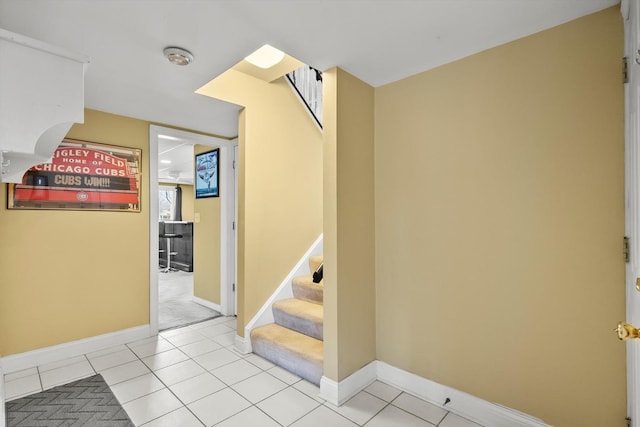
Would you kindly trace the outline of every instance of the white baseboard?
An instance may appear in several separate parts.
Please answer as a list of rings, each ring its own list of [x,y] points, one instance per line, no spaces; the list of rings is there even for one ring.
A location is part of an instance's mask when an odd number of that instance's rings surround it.
[[[240,353],[244,355],[252,352],[252,347],[250,337],[244,336],[246,337],[241,337],[237,335],[236,335],[234,339],[234,348]]]
[[[61,360],[128,343],[151,336],[149,324],[110,333],[39,349],[17,354],[3,357],[2,360],[3,369],[5,374],[14,372]]]
[[[294,277],[303,275],[310,274],[309,265],[308,261],[310,256],[319,255],[323,253],[323,235],[321,234],[306,252],[298,261],[294,267],[284,279],[272,295],[263,305],[253,318],[245,325],[245,337],[250,337],[251,330],[257,327],[266,325],[274,322],[273,314],[271,307],[274,302],[293,297],[292,288],[292,281]]]
[[[205,307],[210,308],[220,313],[221,313],[221,306],[210,301],[194,296],[193,295],[192,300],[192,301]]]
[[[321,378],[320,387],[320,397],[326,400],[330,403],[337,406],[341,405],[355,395],[372,383],[377,379],[377,361],[373,361],[338,383],[324,376]]]
[[[377,379],[440,407],[483,425],[494,427],[551,427],[541,420],[531,416],[497,404],[489,402],[479,398],[408,372],[377,360]],[[451,400],[445,405],[446,398]]]
[[[4,382],[4,378],[3,365],[2,358],[0,356],[0,427],[6,427],[5,402]]]

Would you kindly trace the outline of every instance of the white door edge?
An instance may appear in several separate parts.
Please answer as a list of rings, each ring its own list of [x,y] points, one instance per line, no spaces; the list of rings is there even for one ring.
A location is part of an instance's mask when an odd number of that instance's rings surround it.
[[[622,319],[637,326],[640,325],[640,295],[635,286],[636,278],[640,277],[638,267],[640,263],[640,211],[639,207],[640,195],[639,171],[640,167],[640,140],[639,135],[640,115],[638,98],[640,94],[639,86],[640,82],[640,53],[638,53],[638,42],[640,19],[640,9],[636,1],[623,1],[620,5],[624,23],[625,41],[625,54],[628,66],[627,72],[628,82],[625,86],[625,233],[629,240],[630,258],[626,268],[626,319]],[[640,349],[638,340],[631,340],[626,343],[627,349],[627,414],[635,426],[640,420]]]

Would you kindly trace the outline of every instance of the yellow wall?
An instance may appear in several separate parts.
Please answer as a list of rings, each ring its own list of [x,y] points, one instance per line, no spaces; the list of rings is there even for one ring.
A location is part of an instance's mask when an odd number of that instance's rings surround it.
[[[0,287],[0,351],[4,356],[111,332],[149,323],[149,267],[148,122],[141,121],[91,110],[85,110],[85,124],[73,126],[67,137],[77,139],[143,149],[141,213],[124,212],[7,210],[4,202],[0,208],[0,257],[2,276]],[[6,201],[6,185],[0,185],[0,199]]]
[[[324,280],[324,341],[325,358],[324,375],[336,381],[342,380],[376,358],[375,332],[374,207],[374,89],[341,69],[334,68],[324,73],[323,115],[325,122],[324,149],[324,262],[326,266]]]
[[[220,262],[221,258],[220,247],[220,197],[205,198],[194,200],[193,187],[192,188],[191,195],[194,207],[194,211],[200,215],[200,221],[194,223],[193,250],[194,272],[193,276],[194,284],[194,296],[210,301],[216,304],[220,304]],[[196,145],[193,152],[197,154],[211,150],[213,147],[208,146]]]
[[[182,217],[183,221],[194,221],[194,214],[195,210],[194,205],[195,200],[194,191],[194,186],[186,184],[180,184],[182,191]]]
[[[621,426],[625,416],[625,346],[618,342],[612,331],[617,321],[624,318],[624,265],[620,249],[624,230],[624,167],[623,86],[621,82],[622,22],[616,7],[376,89],[376,225],[377,357],[384,362],[494,402],[532,414],[555,426]]]
[[[283,78],[268,83],[234,70],[229,70],[202,88],[200,93],[244,106],[239,128],[239,155],[238,282],[238,331],[242,336],[244,326],[256,313],[322,231],[322,136]]]

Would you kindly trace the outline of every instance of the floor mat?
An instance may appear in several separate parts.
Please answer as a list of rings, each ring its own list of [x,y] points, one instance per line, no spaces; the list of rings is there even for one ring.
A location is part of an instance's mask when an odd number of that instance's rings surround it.
[[[68,384],[59,386],[48,390],[14,400],[6,403],[7,421],[7,427],[81,427],[133,427],[134,425],[100,374]]]

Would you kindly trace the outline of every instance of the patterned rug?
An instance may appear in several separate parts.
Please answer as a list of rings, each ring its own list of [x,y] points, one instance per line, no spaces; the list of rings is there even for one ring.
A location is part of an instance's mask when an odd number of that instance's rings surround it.
[[[134,425],[100,374],[60,386],[38,393],[11,401],[6,403],[7,421],[7,426],[14,427],[133,427]]]

